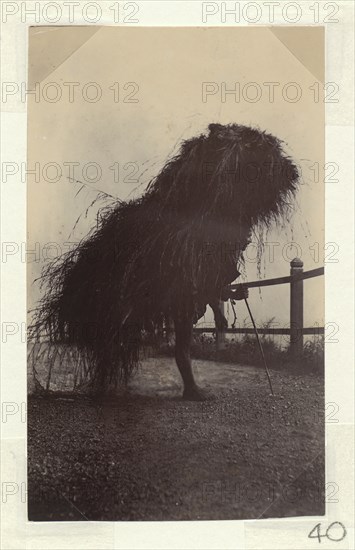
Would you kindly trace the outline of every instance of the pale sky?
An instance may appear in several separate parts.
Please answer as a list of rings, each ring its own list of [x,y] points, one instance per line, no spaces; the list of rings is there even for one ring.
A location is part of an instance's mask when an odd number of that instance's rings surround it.
[[[29,248],[39,242],[40,259],[28,265],[30,309],[40,297],[39,287],[30,283],[41,271],[46,243],[56,243],[57,251],[66,250],[64,243],[81,239],[94,223],[97,207],[91,208],[70,237],[76,219],[96,197],[98,189],[122,199],[139,195],[182,140],[203,133],[211,122],[253,125],[272,133],[286,142],[288,152],[302,168],[303,177],[292,222],[285,229],[272,231],[269,237],[275,252],[274,261],[266,254],[261,278],[289,275],[289,260],[301,252],[305,270],[324,266],[324,178],[322,174],[324,162],[324,105],[322,101],[323,55],[323,29],[318,27],[188,28],[60,27],[50,28],[30,29],[29,81],[32,88],[38,83],[39,98],[29,96],[29,169],[38,162],[42,173],[38,183],[33,175],[28,176],[29,217],[28,226]],[[285,327],[289,320],[289,285],[250,290],[250,305],[259,324],[273,317]],[[323,303],[323,277],[305,281],[305,327],[324,322]],[[57,182],[44,180],[46,163],[58,163],[63,175]],[[81,185],[69,182],[69,163],[77,163],[74,177],[89,184],[76,196]],[[251,248],[246,267],[247,280],[258,279]],[[98,163],[103,174],[97,183],[88,182],[95,174],[93,168],[83,172],[86,163]],[[237,82],[241,86],[240,100],[233,94],[223,95],[223,91],[235,88]],[[203,83],[210,83],[206,89],[216,92],[203,98]],[[240,321],[248,315],[242,304],[238,316]],[[102,96],[97,102],[90,102],[98,88]],[[274,82],[274,101],[270,102],[270,82]],[[54,167],[48,169],[48,180],[54,180]],[[262,93],[259,101],[251,102],[257,90]],[[297,102],[287,101],[295,96],[295,92],[302,95]],[[73,102],[69,101],[69,90],[73,93]],[[297,242],[298,249],[289,245]]]

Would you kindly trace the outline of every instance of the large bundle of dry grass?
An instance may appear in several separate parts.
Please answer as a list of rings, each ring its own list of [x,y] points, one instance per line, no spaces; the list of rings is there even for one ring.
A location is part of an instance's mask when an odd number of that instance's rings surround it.
[[[230,263],[235,264],[241,256],[242,245],[248,232],[254,227],[265,227],[283,218],[296,187],[298,176],[297,167],[283,151],[281,141],[269,134],[246,126],[210,124],[209,133],[184,142],[177,156],[169,160],[157,177],[150,183],[143,197],[127,202],[117,202],[101,216],[99,224],[78,247],[55,262],[44,273],[46,293],[37,311],[34,329],[48,335],[52,342],[64,342],[75,345],[86,357],[92,386],[99,391],[122,379],[126,380],[139,361],[139,351],[145,336],[154,337],[156,327],[161,325],[163,319],[173,316],[182,307],[198,308],[201,303],[208,303],[210,297],[232,281]],[[232,260],[219,254],[221,245],[236,245]]]

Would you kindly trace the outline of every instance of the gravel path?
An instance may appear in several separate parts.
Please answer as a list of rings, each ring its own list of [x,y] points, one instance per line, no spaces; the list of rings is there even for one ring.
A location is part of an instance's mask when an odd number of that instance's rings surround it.
[[[195,361],[194,366],[200,386],[213,391],[214,397],[205,403],[182,401],[179,376],[173,360],[169,358],[148,359],[140,372],[131,382],[129,390],[121,396],[98,403],[85,398],[57,398],[29,397],[28,460],[29,492],[29,518],[36,521],[71,520],[194,520],[258,518],[324,514],[324,451],[323,380],[320,376],[300,375],[271,371],[276,397],[270,397],[265,373],[260,369],[211,362]]]

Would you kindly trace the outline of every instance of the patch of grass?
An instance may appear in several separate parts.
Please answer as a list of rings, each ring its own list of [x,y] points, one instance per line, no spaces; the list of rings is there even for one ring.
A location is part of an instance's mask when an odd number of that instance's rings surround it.
[[[215,337],[207,334],[195,334],[193,340],[191,351],[191,355],[193,359],[210,360],[219,362],[243,364],[263,367],[260,351],[255,336],[247,334],[238,339],[227,339],[225,343],[219,348],[217,347]],[[315,336],[312,340],[308,340],[304,343],[302,356],[296,358],[292,353],[289,346],[285,348],[280,347],[269,335],[260,335],[260,339],[268,367],[279,370],[286,369],[296,372],[305,372],[319,374],[323,373],[324,369],[324,341],[323,337]],[[172,356],[174,355],[174,345],[172,343],[161,345],[160,350],[161,354]]]

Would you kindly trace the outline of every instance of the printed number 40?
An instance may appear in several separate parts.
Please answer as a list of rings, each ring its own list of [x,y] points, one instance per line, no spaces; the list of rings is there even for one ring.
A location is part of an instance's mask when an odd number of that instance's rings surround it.
[[[325,537],[332,541],[338,542],[344,539],[347,533],[344,525],[340,522],[337,521],[330,524],[326,530],[325,534],[321,534],[320,530],[321,528],[321,523],[316,524],[309,534],[307,538],[317,538],[319,543],[321,543],[321,537]],[[339,527],[341,531],[337,533]],[[336,533],[330,533],[335,530]]]

